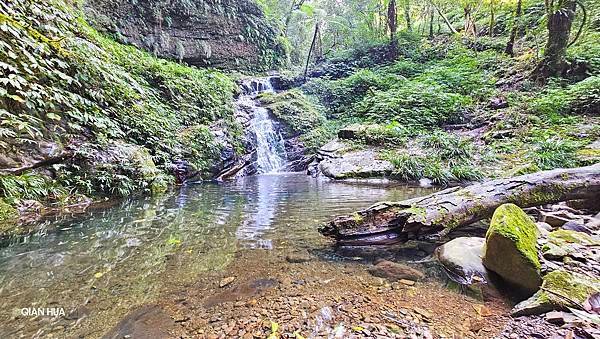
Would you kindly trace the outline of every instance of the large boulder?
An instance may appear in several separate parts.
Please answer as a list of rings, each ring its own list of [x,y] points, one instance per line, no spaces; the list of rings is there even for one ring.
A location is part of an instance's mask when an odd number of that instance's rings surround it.
[[[376,178],[390,176],[395,168],[392,163],[384,159],[380,159],[377,151],[373,149],[365,149],[363,150],[352,150],[342,154],[338,153],[332,157],[322,160],[319,164],[319,169],[325,176],[336,179],[363,178]]]
[[[464,285],[469,285],[478,282],[487,282],[487,272],[482,262],[482,258],[484,253],[485,239],[477,237],[460,237],[452,240],[437,248],[435,252],[436,257],[452,280]]]
[[[483,261],[483,265],[488,269],[496,273],[507,282],[520,289],[523,294],[530,295],[536,292],[541,283],[540,272],[540,262],[538,257],[537,242],[539,232],[537,227],[527,214],[517,206],[513,204],[504,204],[497,208],[493,215],[490,226],[487,232]]]
[[[600,279],[596,278],[592,278],[585,275],[566,271],[561,269],[553,271],[544,276],[542,288],[531,297],[518,304],[513,308],[512,313],[515,316],[531,315],[545,313],[554,310],[568,310],[569,307],[576,308],[583,304],[588,297],[596,293],[600,292]]]

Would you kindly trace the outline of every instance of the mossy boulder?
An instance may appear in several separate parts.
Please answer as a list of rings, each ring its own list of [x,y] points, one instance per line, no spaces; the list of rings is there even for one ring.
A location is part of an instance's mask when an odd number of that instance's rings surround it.
[[[19,215],[17,210],[12,206],[6,202],[2,199],[0,199],[0,234],[12,228],[15,221]]]
[[[592,278],[576,273],[563,270],[555,270],[544,276],[541,289],[528,299],[516,305],[511,313],[515,316],[531,315],[545,313],[554,310],[566,310],[570,307],[577,308],[592,294],[600,292],[600,279],[596,278]]]
[[[528,296],[536,292],[541,283],[540,272],[540,264],[537,249],[538,228],[532,220],[517,206],[513,204],[504,204],[497,208],[492,218],[491,223],[486,235],[486,242],[483,260],[483,265],[488,269],[496,273],[506,281],[520,289],[523,294]]]

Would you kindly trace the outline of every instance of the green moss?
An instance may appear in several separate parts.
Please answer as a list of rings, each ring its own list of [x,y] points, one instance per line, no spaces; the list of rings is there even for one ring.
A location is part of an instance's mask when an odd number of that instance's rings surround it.
[[[363,217],[358,213],[356,212],[352,214],[352,216],[353,220],[357,223],[361,223],[363,221]]]
[[[538,257],[537,247],[538,229],[534,222],[529,217],[526,213],[517,206],[513,204],[504,204],[497,208],[493,215],[490,226],[486,235],[486,241],[494,234],[498,234],[505,238],[512,240],[515,246],[522,256],[538,270],[541,266]]]
[[[174,184],[174,178],[171,176],[163,174],[160,174],[155,177],[150,186],[150,190],[153,195],[159,195],[167,191],[169,186],[173,184]]]
[[[567,297],[572,300],[582,303],[586,300],[589,295],[599,291],[600,280],[596,279],[591,279],[562,270],[555,270],[544,276],[543,281],[542,288],[551,292],[549,294],[556,293],[559,297],[562,296]],[[547,295],[551,299],[555,299],[554,296]]]
[[[18,213],[16,209],[2,199],[0,199],[0,224],[16,219],[18,217]]]
[[[558,243],[575,243],[585,245],[595,245],[599,243],[596,241],[589,235],[584,233],[571,230],[565,230],[562,229],[551,232],[548,236],[548,241]]]
[[[557,184],[552,184],[547,186],[541,185],[536,186],[528,192],[520,192],[512,196],[510,200],[519,205],[525,204],[534,205],[539,205],[546,204],[549,202],[560,200],[566,187],[561,186]]]

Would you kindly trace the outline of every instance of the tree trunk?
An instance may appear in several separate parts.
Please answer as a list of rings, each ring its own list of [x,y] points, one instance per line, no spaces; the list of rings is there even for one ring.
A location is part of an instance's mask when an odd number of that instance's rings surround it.
[[[505,53],[511,55],[509,56],[514,56],[514,45],[518,31],[519,27],[519,23],[522,12],[522,0],[518,0],[517,2],[517,6],[514,19],[513,20],[513,26],[511,32],[510,37],[505,50]]]
[[[307,77],[307,74],[310,61],[313,49],[315,48],[315,46],[317,39],[319,31],[319,24],[318,21],[315,25],[315,29],[312,41],[308,54],[307,58],[306,63],[304,74],[304,78],[306,81]]]
[[[456,34],[458,33],[451,24],[448,19],[443,13],[440,9],[433,1],[434,0],[430,0],[430,4],[433,6],[440,16],[444,21],[452,33]]]
[[[404,14],[407,27],[408,32],[409,31],[412,31],[412,25],[410,13],[410,0],[404,0]]]
[[[434,8],[431,8],[430,13],[429,31],[429,39],[433,39],[434,37],[434,21],[435,13],[433,9]]]
[[[489,37],[492,38],[494,34],[493,34],[495,22],[495,9],[494,5],[495,5],[493,0],[491,0],[490,3],[490,13],[489,32]]]
[[[390,40],[393,46],[396,42],[397,22],[396,1],[394,0],[390,0],[388,4],[387,19],[388,23],[388,27],[390,31]]]
[[[548,38],[544,52],[544,57],[534,72],[536,78],[543,81],[549,77],[558,76],[562,75],[566,65],[566,52],[569,41],[571,28],[575,17],[576,4],[576,0],[559,0],[555,9],[554,0],[546,1],[547,11],[547,20]]]
[[[444,235],[458,227],[491,217],[497,207],[506,203],[513,203],[523,208],[569,200],[582,199],[597,199],[600,194],[600,163],[591,166],[571,169],[558,169],[505,179],[500,179],[472,185],[464,188],[454,187],[423,197],[415,198],[399,202],[381,202],[365,210],[346,216],[339,216],[319,230],[323,234],[334,238],[342,244],[375,244],[421,237]]]
[[[464,28],[465,34],[469,35],[476,36],[476,30],[475,23],[473,19],[473,8],[471,5],[467,5],[464,9]]]

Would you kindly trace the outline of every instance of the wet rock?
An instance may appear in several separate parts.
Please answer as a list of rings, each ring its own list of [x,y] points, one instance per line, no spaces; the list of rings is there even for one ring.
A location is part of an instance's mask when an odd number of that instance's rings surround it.
[[[596,216],[586,223],[585,226],[588,229],[592,231],[599,231],[600,229],[600,217],[598,216]]]
[[[545,231],[549,232],[553,231],[553,227],[549,224],[545,222],[536,222],[536,225],[540,231]]]
[[[546,223],[550,225],[555,228],[558,228],[562,226],[566,223],[576,218],[577,217],[567,212],[560,211],[555,212],[541,212],[541,221]]]
[[[102,338],[107,339],[140,338],[170,338],[169,330],[175,323],[172,318],[157,305],[148,305],[140,308],[132,312],[122,320],[107,334]]]
[[[368,269],[369,273],[377,277],[387,278],[388,280],[395,281],[403,279],[410,280],[420,280],[424,278],[424,274],[418,270],[415,269],[409,266],[385,260],[378,262],[372,267]]]
[[[561,227],[561,228],[565,230],[569,230],[586,233],[587,234],[592,234],[592,231],[580,222],[576,221],[570,221],[566,223]]]
[[[566,200],[565,205],[576,210],[587,210],[596,211],[600,210],[600,200],[598,199],[587,199],[585,200],[573,200],[567,201]]]
[[[516,316],[542,314],[554,310],[565,310],[569,307],[577,308],[586,301],[588,297],[600,291],[600,279],[587,276],[573,272],[568,272],[564,270],[555,270],[544,276],[543,283],[543,288],[538,291],[530,298],[521,302],[512,309],[512,315]]]
[[[311,255],[306,251],[299,251],[297,252],[291,253],[287,255],[286,256],[286,261],[290,263],[302,263],[311,261],[312,259]]]
[[[520,289],[527,295],[531,295],[537,290],[541,283],[540,274],[540,264],[537,253],[537,240],[539,232],[534,222],[517,206],[513,204],[505,204],[496,209],[486,236],[486,243],[483,261],[483,265],[488,269],[495,272],[506,281]]]
[[[475,282],[475,280],[482,281],[487,281],[487,272],[482,262],[482,258],[484,253],[485,239],[474,237],[464,237],[454,239],[436,249],[435,253],[436,257],[445,269],[451,279],[461,284],[467,285]]]

